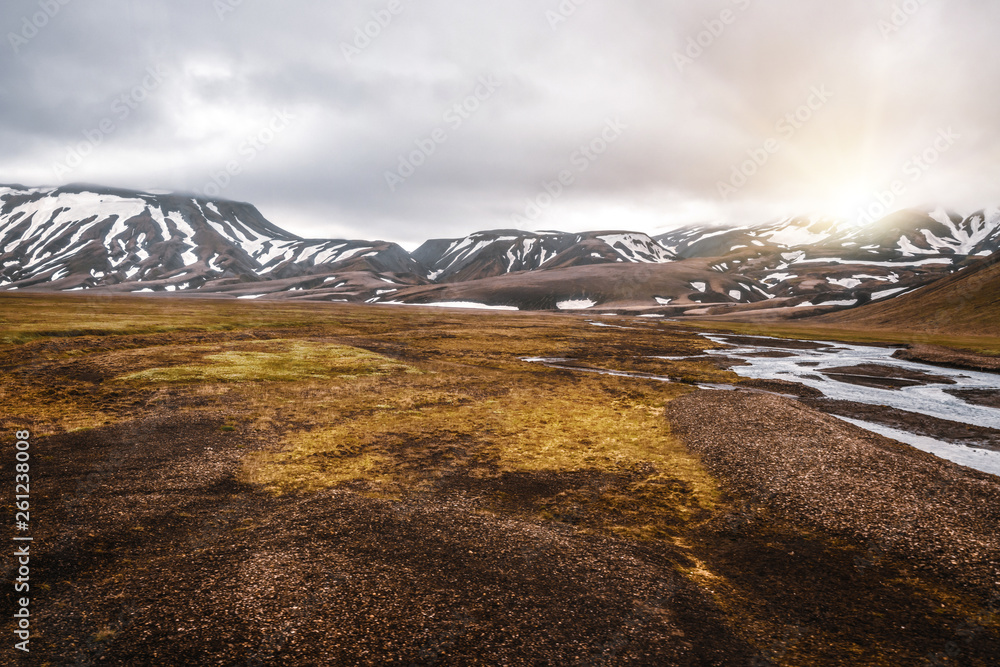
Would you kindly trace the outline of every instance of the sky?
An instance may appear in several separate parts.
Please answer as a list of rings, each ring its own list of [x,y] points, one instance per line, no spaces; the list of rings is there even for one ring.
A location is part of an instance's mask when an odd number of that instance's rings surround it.
[[[180,191],[253,203],[274,223],[304,237],[384,239],[411,247],[428,238],[454,237],[485,229],[631,230],[655,233],[690,223],[757,223],[790,215],[832,215],[861,223],[903,207],[944,205],[963,214],[1000,203],[1000,56],[994,40],[1000,4],[971,0],[838,0],[662,0],[382,0],[350,2],[335,0],[5,0],[0,11],[0,183],[34,186],[89,183],[150,191]]]

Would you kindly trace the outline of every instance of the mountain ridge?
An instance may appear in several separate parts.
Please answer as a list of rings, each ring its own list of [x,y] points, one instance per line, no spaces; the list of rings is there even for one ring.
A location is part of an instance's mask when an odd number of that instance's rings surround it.
[[[907,208],[865,227],[826,217],[792,217],[772,222],[739,226],[691,225],[655,236],[628,230],[569,232],[502,229],[477,232],[460,238],[430,239],[411,252],[387,241],[302,238],[268,221],[252,204],[179,193],[153,193],[81,184],[57,187],[0,186],[0,290],[218,293],[235,297],[420,304],[433,303],[447,293],[448,299],[502,306],[550,309],[561,303],[591,303],[593,308],[629,308],[672,317],[701,309],[747,308],[768,301],[767,308],[845,308],[897,297],[959,271],[972,261],[1000,250],[1000,209],[986,209],[964,217],[941,208],[925,211]],[[543,283],[555,291],[547,295],[538,292]],[[633,285],[608,285],[608,279]]]

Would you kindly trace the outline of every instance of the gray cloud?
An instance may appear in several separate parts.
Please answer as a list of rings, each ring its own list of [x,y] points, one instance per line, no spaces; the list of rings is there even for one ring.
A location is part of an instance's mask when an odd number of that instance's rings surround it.
[[[1000,203],[1000,140],[998,136],[1000,59],[992,42],[1000,7],[977,2],[730,0],[683,2],[519,0],[461,3],[399,0],[397,15],[388,14],[389,0],[366,2],[187,0],[13,0],[0,7],[0,182],[46,183],[91,182],[150,189],[208,190],[257,203],[272,220],[303,235],[377,237],[406,242],[516,224],[538,228],[660,228],[707,219],[744,220],[815,211],[851,216],[895,180],[906,181],[898,207],[934,202],[965,210]],[[933,146],[938,130],[949,128],[960,137],[915,179],[908,161]],[[617,119],[627,128],[582,171],[579,148],[599,138],[608,119]],[[422,146],[434,148],[393,192],[385,177]],[[548,205],[544,185],[570,170],[574,182]],[[742,165],[752,174],[726,195],[719,190]],[[483,99],[474,98],[482,76],[503,84]],[[279,112],[295,118],[278,132],[269,126]],[[744,165],[768,145],[765,165]],[[542,204],[539,216],[524,216],[532,201]],[[816,89],[830,91],[830,99],[816,105]],[[165,75],[149,87],[149,67]],[[366,27],[378,36],[354,41]],[[373,11],[388,25],[374,30]]]

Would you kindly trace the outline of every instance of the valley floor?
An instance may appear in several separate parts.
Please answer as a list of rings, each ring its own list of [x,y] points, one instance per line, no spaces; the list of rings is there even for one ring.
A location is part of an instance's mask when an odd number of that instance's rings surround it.
[[[823,415],[800,402],[755,391],[711,357],[689,359],[715,344],[671,323],[622,320],[627,329],[596,327],[575,316],[188,300],[4,295],[0,300],[1,431],[8,443],[19,428],[32,430],[32,665],[297,665],[470,664],[591,665],[990,665],[1000,653],[1000,479],[956,466]],[[673,382],[584,373],[524,362],[539,357],[672,378]],[[16,597],[6,582],[0,615],[11,620]],[[12,640],[0,649],[4,664],[19,664]],[[699,391],[698,384],[746,386],[738,391]],[[4,516],[14,521],[13,495],[4,495]],[[4,582],[14,580],[14,560],[4,558]],[[12,470],[14,451],[5,446],[3,469]]]

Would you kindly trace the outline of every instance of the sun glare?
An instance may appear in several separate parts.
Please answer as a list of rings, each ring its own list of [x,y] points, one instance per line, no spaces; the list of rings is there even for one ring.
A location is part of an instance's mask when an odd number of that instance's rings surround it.
[[[874,189],[855,185],[838,191],[830,199],[827,207],[829,215],[851,222],[856,222],[860,217],[860,212],[864,210],[870,202],[873,196]]]

